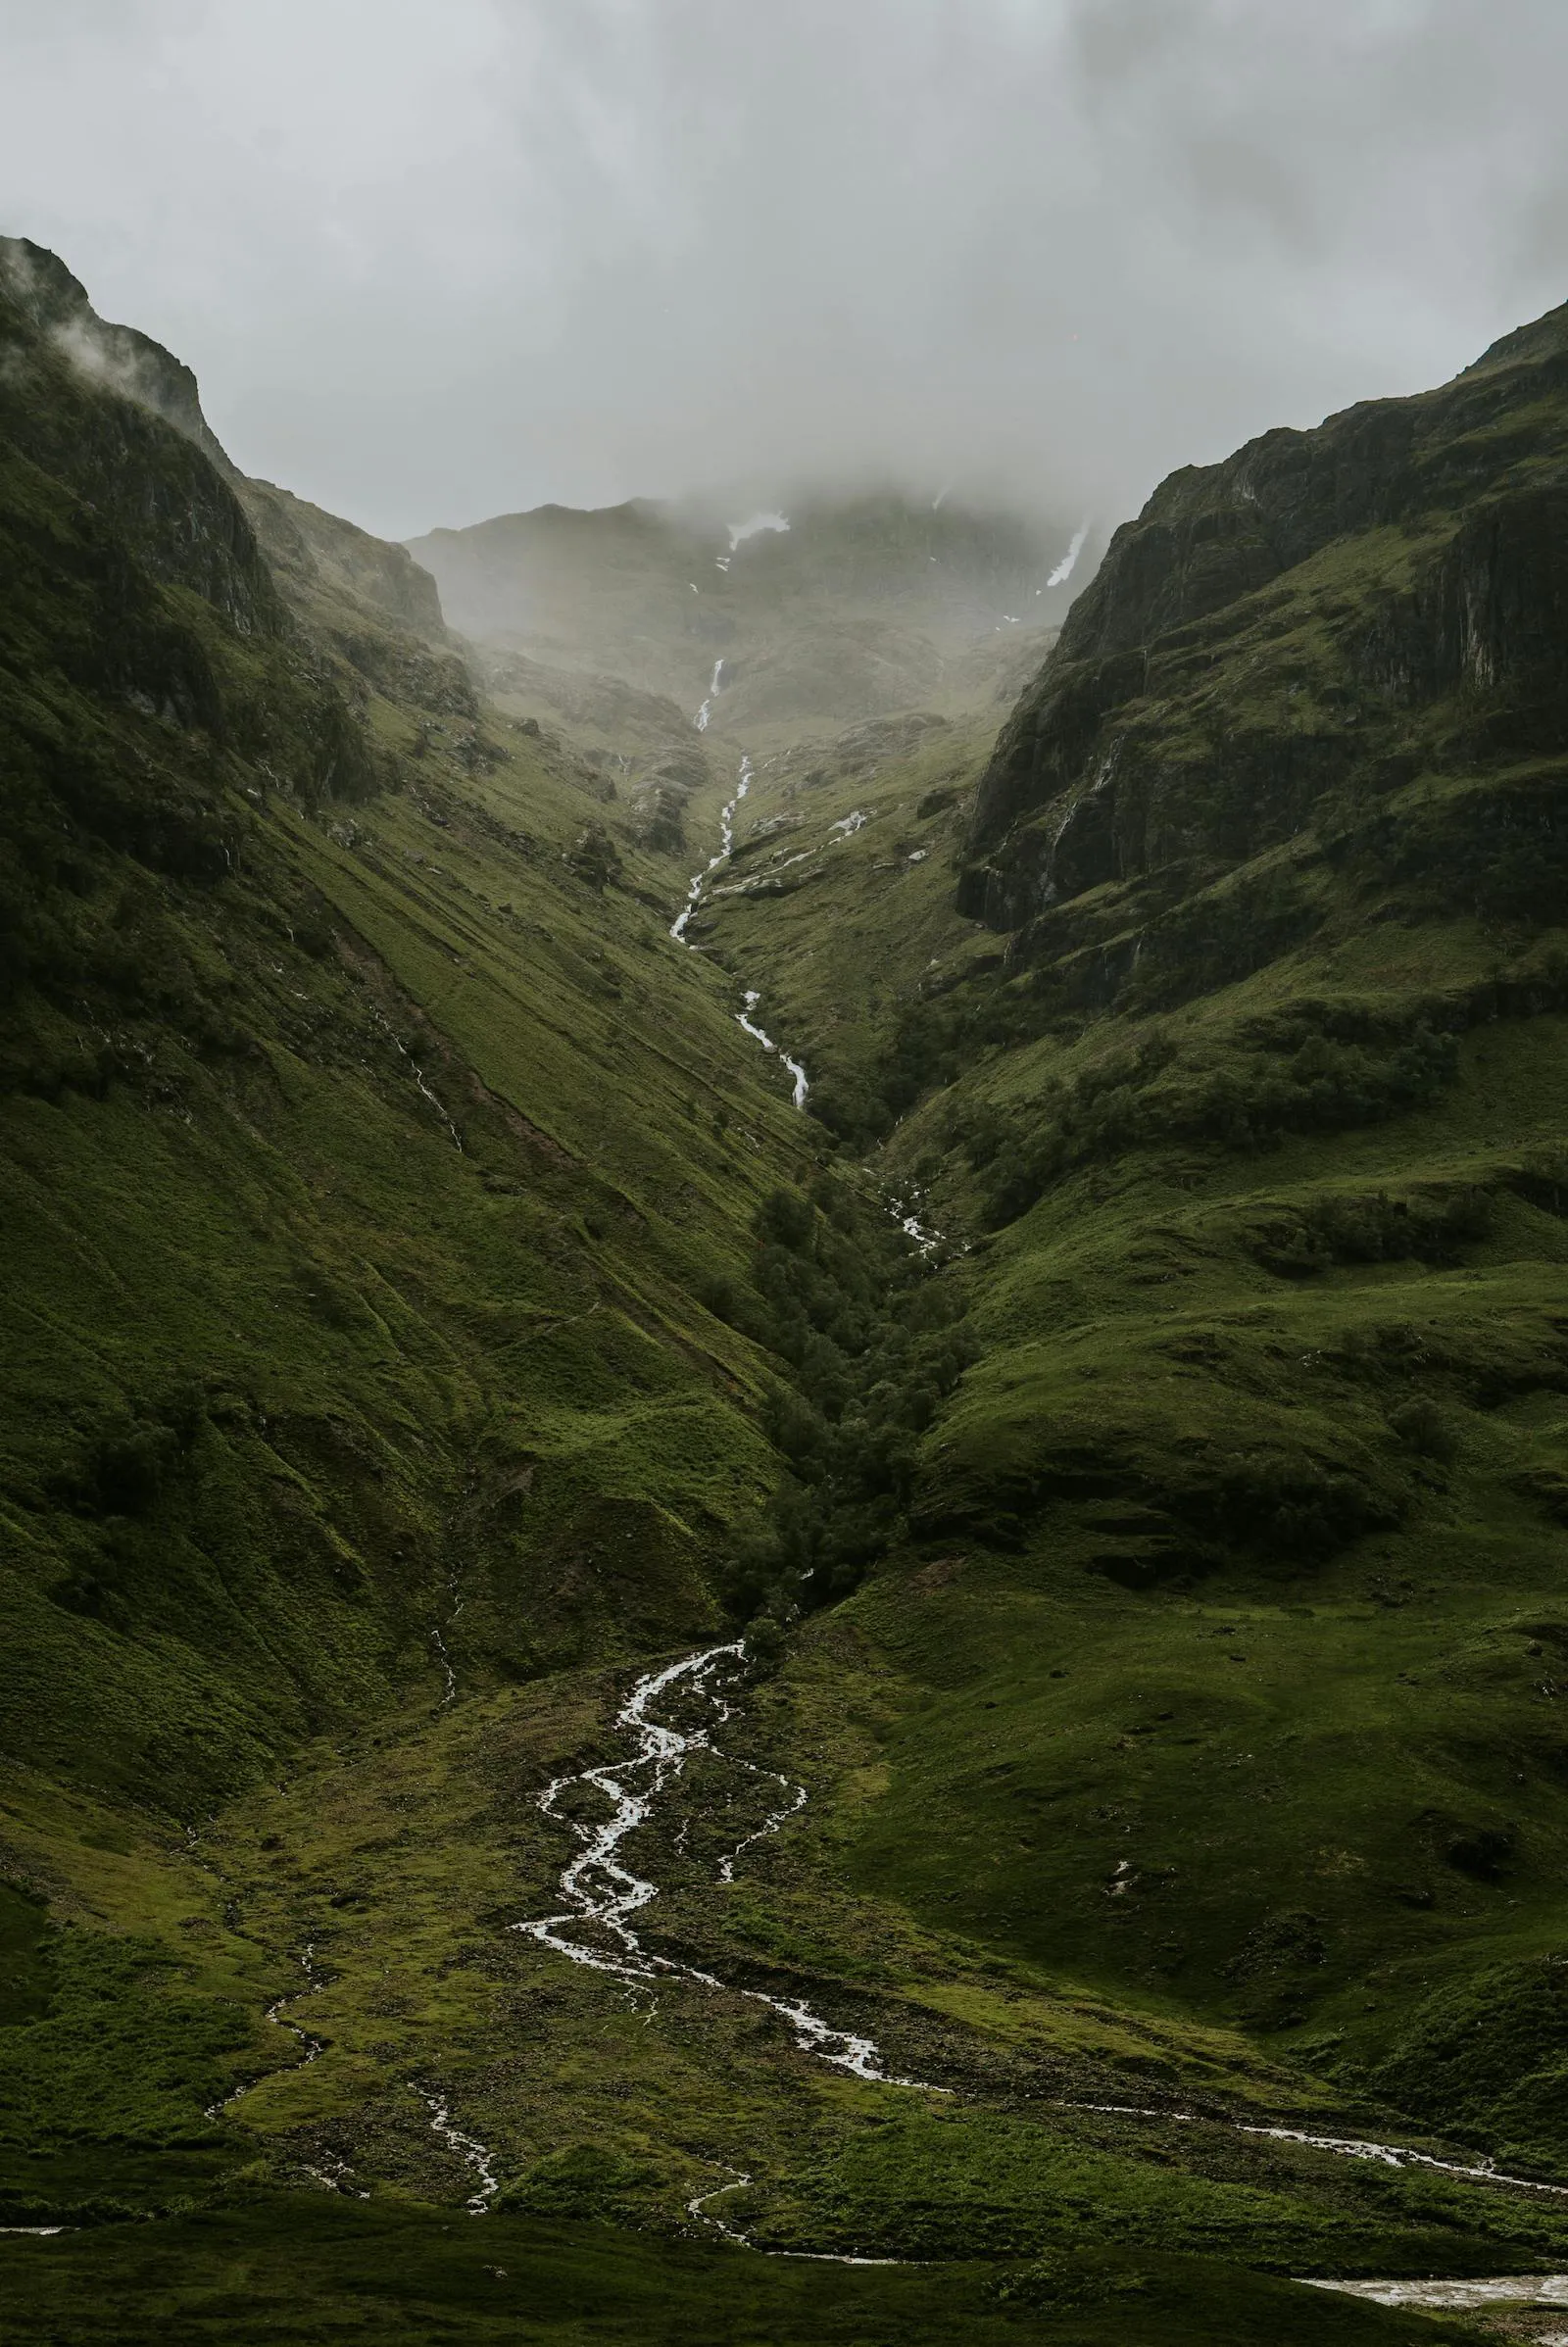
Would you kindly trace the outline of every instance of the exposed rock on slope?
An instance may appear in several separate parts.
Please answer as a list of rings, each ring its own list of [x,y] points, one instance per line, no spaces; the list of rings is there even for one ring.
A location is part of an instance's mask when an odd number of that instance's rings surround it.
[[[1016,929],[1046,909],[1104,885],[1180,873],[1186,886],[1289,840],[1334,792],[1351,791],[1360,808],[1416,773],[1500,763],[1560,747],[1568,699],[1562,648],[1568,611],[1568,309],[1505,339],[1451,384],[1416,398],[1358,406],[1311,432],[1272,431],[1219,465],[1176,472],[1114,539],[1099,575],[1072,610],[1057,647],[1006,725],[978,794],[961,906],[997,927]],[[1568,800],[1499,789],[1466,833],[1488,857],[1529,834],[1554,854]]]
[[[57,255],[25,238],[0,237],[0,287],[22,317],[92,380],[161,416],[196,446],[221,473],[232,478],[235,469],[206,421],[194,372],[163,346],[136,328],[106,321],[93,309],[85,289]]]

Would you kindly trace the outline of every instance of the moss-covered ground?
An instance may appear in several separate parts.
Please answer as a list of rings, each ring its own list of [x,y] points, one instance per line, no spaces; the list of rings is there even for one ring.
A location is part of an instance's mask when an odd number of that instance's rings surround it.
[[[958,2264],[877,2271],[702,2250],[601,2227],[501,2217],[478,2225],[415,2207],[393,2212],[294,2195],[157,2226],[113,2228],[68,2241],[0,2242],[0,2321],[20,2317],[28,2336],[69,2346],[103,2338],[106,2308],[126,2347],[175,2342],[463,2341],[543,2340],[572,2347],[608,2338],[635,2339],[652,2347],[789,2347],[821,2340],[862,2347],[868,2342],[1122,2341],[1135,2322],[1141,2336],[1169,2343],[1296,2342],[1458,2341],[1478,2335],[1467,2325],[1313,2294],[1197,2259],[1088,2250],[1020,2266]]]

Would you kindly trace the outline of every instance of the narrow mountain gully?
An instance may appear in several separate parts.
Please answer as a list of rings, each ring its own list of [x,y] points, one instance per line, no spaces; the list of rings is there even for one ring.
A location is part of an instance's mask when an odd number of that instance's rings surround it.
[[[304,1985],[277,1998],[266,2011],[265,2018],[269,2024],[286,2031],[298,2040],[303,2056],[298,2068],[307,2068],[318,2060],[325,2049],[324,2042],[285,2017],[288,2008],[305,1997],[320,1990],[326,1983],[316,1968],[314,1944],[308,1943],[297,1960],[306,1977]],[[247,2081],[208,2108],[206,2116],[212,2120],[231,2109],[252,2092],[261,2081],[259,2078]]]
[[[687,926],[700,905],[710,875],[727,861],[733,852],[737,809],[748,794],[754,771],[750,756],[741,757],[736,791],[720,811],[720,846],[702,871],[692,877],[686,902],[669,930],[670,938],[688,947]],[[753,988],[744,991],[742,1010],[734,1014],[738,1024],[769,1053],[776,1052],[793,1081],[793,1106],[805,1110],[810,1085],[804,1064],[784,1051],[754,1017],[761,998],[760,990]],[[925,1226],[909,1205],[919,1202],[917,1192],[911,1200],[892,1198],[889,1209],[924,1256],[942,1243],[942,1234]],[[699,730],[707,730],[713,701],[720,689],[724,660],[715,661],[710,692],[694,719]],[[863,810],[858,809],[829,828],[851,837],[868,820]]]
[[[288,2008],[305,1997],[318,1993],[328,1983],[317,1966],[315,1944],[308,1942],[297,1960],[305,1976],[304,1985],[277,1998],[265,2012],[267,2022],[296,2038],[303,2055],[296,2068],[305,2069],[315,2064],[326,2050],[326,2042],[287,2018]],[[368,2200],[370,2193],[353,2183],[354,2171],[350,2163],[328,2150],[318,2148],[317,2157],[321,2165],[300,2162],[301,2172],[324,2188]],[[207,2108],[206,2117],[217,2120],[246,2098],[270,2074],[265,2073],[233,2089],[229,2094]]]
[[[715,660],[708,694],[695,716],[694,722],[697,730],[702,733],[708,729],[713,701],[720,691],[724,660],[721,658]]]
[[[668,933],[673,940],[689,947],[686,927],[699,905],[710,876],[727,861],[734,848],[736,811],[749,791],[754,769],[749,756],[741,757],[735,794],[720,809],[720,848],[691,881],[686,902]],[[783,1051],[752,1016],[761,997],[758,989],[746,990],[743,1009],[735,1014],[737,1023],[769,1053],[776,1052],[793,1081],[793,1106],[804,1110],[809,1089],[808,1077],[802,1063]],[[699,731],[707,731],[713,702],[720,690],[723,660],[715,661],[710,692],[694,720]]]

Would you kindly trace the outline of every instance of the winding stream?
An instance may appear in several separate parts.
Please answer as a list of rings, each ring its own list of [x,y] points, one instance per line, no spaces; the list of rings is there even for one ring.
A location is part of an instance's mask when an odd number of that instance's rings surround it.
[[[447,2100],[436,2092],[410,2081],[410,2089],[424,2103],[430,2114],[430,2129],[468,2167],[478,2179],[476,2187],[465,2204],[469,2215],[481,2216],[489,2213],[491,2203],[500,2189],[500,2180],[494,2171],[495,2154],[476,2138],[453,2126]]]
[[[766,2007],[789,2023],[797,2047],[868,2082],[921,2088],[926,2082],[887,2072],[874,2039],[835,2028],[805,2003],[725,1982],[707,1971],[646,1949],[630,1919],[659,1896],[660,1885],[626,1863],[623,1845],[655,1813],[693,1754],[700,1751],[778,1786],[783,1796],[759,1826],[736,1841],[717,1863],[718,1880],[733,1882],[735,1862],[745,1848],[776,1831],[808,1801],[805,1787],[784,1776],[721,1751],[710,1733],[732,1715],[721,1686],[727,1672],[745,1661],[744,1639],[696,1651],[638,1680],[614,1720],[632,1742],[628,1757],[553,1779],[537,1802],[544,1815],[564,1821],[580,1846],[561,1874],[562,1911],[509,1926],[585,1968],[630,1983],[682,1979],[711,1991]],[[562,1815],[561,1798],[570,1787],[587,1787],[612,1806],[610,1816],[594,1827]],[[676,1694],[699,1700],[709,1716],[697,1726],[678,1729],[653,1713],[656,1702]]]
[[[304,1985],[279,1997],[265,2010],[267,2023],[295,2036],[303,2050],[303,2059],[296,2067],[306,2069],[318,2060],[325,2049],[324,2042],[285,2017],[287,2008],[306,1996],[318,1992],[326,1983],[316,1968],[314,1943],[308,1943],[297,1960],[306,1977]],[[206,2115],[211,2120],[231,2109],[273,2073],[264,2072],[260,2077],[243,2082],[228,2094],[207,2108]]]
[[[704,869],[692,877],[685,905],[667,933],[677,942],[686,943],[685,932],[710,874],[728,859],[733,848],[735,815],[738,806],[748,795],[753,771],[750,757],[743,757],[740,763],[735,794],[722,807],[720,813],[721,842],[719,850],[710,857]]]
[[[1378,2164],[1397,2170],[1420,2168],[1454,2176],[1466,2181],[1558,2197],[1568,2197],[1568,2186],[1518,2176],[1498,2170],[1487,2159],[1471,2164],[1446,2160],[1409,2147],[1368,2139],[1316,2134],[1302,2129],[1242,2121],[1184,2111],[1161,2110],[1151,2107],[1062,2101],[1057,2108],[1189,2125],[1215,2125],[1237,2132],[1283,2142],[1294,2142],[1343,2158]]]
[[[623,1756],[553,1778],[537,1798],[542,1814],[566,1826],[577,1846],[559,1876],[561,1904],[556,1911],[508,1926],[562,1957],[638,1991],[663,1981],[687,1981],[716,1996],[763,2006],[787,2023],[798,2050],[868,2083],[946,2094],[952,2090],[889,2071],[874,2039],[834,2026],[806,2003],[726,1981],[708,1970],[647,1948],[632,1921],[660,1895],[661,1884],[638,1872],[626,1844],[649,1823],[668,1824],[669,1796],[697,1753],[755,1780],[764,1794],[761,1820],[732,1841],[715,1860],[716,1880],[731,1883],[743,1852],[778,1831],[808,1802],[804,1784],[722,1748],[713,1738],[734,1714],[726,1688],[747,1658],[743,1638],[695,1650],[636,1679],[612,1723],[628,1744]],[[1568,2199],[1568,2186],[1499,2172],[1487,2160],[1463,2163],[1402,2145],[1196,2112],[1064,2099],[1057,2108],[1172,2125],[1206,2126],[1396,2170],[1420,2169],[1494,2188]],[[1568,2304],[1568,2277],[1557,2275],[1346,2282],[1302,2275],[1298,2280],[1388,2304],[1462,2309],[1497,2303]],[[448,2098],[436,2088],[412,2078],[407,2085],[425,2107],[431,2131],[468,2170],[473,2182],[465,2206],[472,2217],[487,2216],[501,2189],[497,2152],[454,2124]],[[758,2247],[712,2205],[753,2183],[751,2175],[718,2162],[722,2179],[687,2200],[687,2214],[736,2247]],[[290,2005],[326,1986],[309,1942],[298,1959],[305,1984],[273,2001],[265,2018],[297,2039],[307,2068],[325,2052],[324,2042],[287,2017]],[[304,2172],[328,2190],[355,2192],[351,2164],[327,2150]],[[899,2264],[900,2260],[795,2251],[763,2253],[857,2265]],[[571,1793],[609,1808],[598,1823],[586,1822],[562,1807]],[[262,2081],[253,2078],[208,2109],[209,2119],[226,2114]],[[672,1845],[684,1852],[693,1816],[681,1816]],[[45,2233],[74,2229],[49,2226],[0,2229]]]
[[[782,1063],[794,1079],[793,1103],[796,1108],[804,1108],[809,1087],[806,1071],[800,1062],[781,1051],[774,1041],[749,1016],[760,1000],[760,991],[747,990],[744,998],[745,1009],[736,1015],[737,1021],[768,1053],[778,1051]]]

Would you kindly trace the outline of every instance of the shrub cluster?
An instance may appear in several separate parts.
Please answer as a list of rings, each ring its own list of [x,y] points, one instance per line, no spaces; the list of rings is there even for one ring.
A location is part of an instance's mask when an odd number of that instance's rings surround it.
[[[1393,1043],[1351,1044],[1315,1031],[1291,1047],[1241,1049],[1219,1064],[1184,1069],[1169,1039],[1156,1031],[1132,1049],[1111,1053],[1075,1078],[1049,1081],[1027,1118],[988,1110],[953,1137],[964,1144],[973,1169],[986,1174],[983,1210],[988,1227],[1001,1228],[1025,1212],[1062,1176],[1079,1166],[1140,1148],[1174,1142],[1205,1144],[1238,1152],[1273,1147],[1286,1132],[1335,1131],[1378,1121],[1432,1098],[1457,1071],[1457,1040],[1421,1022]]]
[[[1319,1196],[1295,1206],[1258,1236],[1252,1250],[1264,1267],[1287,1277],[1310,1277],[1338,1265],[1415,1260],[1442,1265],[1457,1262],[1465,1246],[1485,1239],[1493,1223],[1493,1198],[1486,1189],[1469,1187],[1441,1195],[1398,1198],[1387,1194]]]
[[[767,1394],[765,1427],[788,1466],[766,1526],[740,1547],[730,1594],[741,1613],[808,1611],[847,1594],[899,1535],[912,1485],[918,1440],[973,1356],[955,1271],[933,1272],[898,1225],[840,1181],[823,1175],[808,1195],[781,1188],[764,1200],[756,1219],[757,1246],[749,1290],[717,1279],[701,1296],[708,1307],[762,1343],[788,1370]]]

